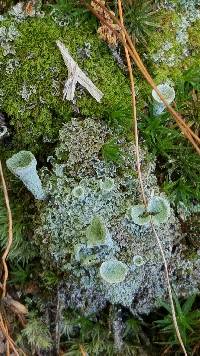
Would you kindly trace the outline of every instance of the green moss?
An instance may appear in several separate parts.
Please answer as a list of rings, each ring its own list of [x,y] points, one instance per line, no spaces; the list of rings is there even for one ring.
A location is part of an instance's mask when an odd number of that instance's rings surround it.
[[[116,140],[108,140],[102,147],[102,153],[103,157],[106,161],[119,162],[121,159],[121,153],[119,145],[114,141]]]
[[[31,222],[26,210],[28,204],[25,197],[24,200],[20,205],[19,200],[18,200],[12,196],[12,199],[10,196],[11,207],[13,222],[13,242],[9,254],[8,259],[13,265],[19,263],[23,265],[29,263],[37,255],[37,251],[35,246],[32,240],[28,238],[27,230],[30,229]],[[8,219],[7,212],[4,199],[3,194],[0,189],[0,247],[1,253],[4,249],[7,244],[8,234]]]
[[[200,45],[200,39],[199,35],[200,31],[200,20],[198,20],[194,23],[195,24],[188,29],[189,36],[189,40],[190,44],[192,47],[195,52],[195,50],[199,51]]]
[[[8,61],[13,55],[4,56],[0,47],[1,77],[1,84],[0,89],[4,92],[2,109],[10,117],[14,135],[14,145],[19,149],[30,149],[35,153],[42,150],[46,142],[56,142],[58,135],[58,131],[62,123],[67,121],[72,114],[73,106],[68,102],[62,100],[64,83],[67,78],[67,70],[62,57],[56,45],[56,40],[60,39],[68,47],[71,54],[81,67],[104,94],[102,102],[98,103],[85,91],[81,95],[77,94],[77,101],[75,105],[85,115],[105,117],[108,112],[121,106],[127,111],[130,106],[129,83],[115,63],[105,44],[99,40],[89,23],[78,27],[70,25],[64,28],[58,27],[49,15],[42,18],[30,18],[23,22],[15,25],[20,34],[12,44],[16,52],[14,56],[19,62],[19,66],[14,69],[12,73],[8,73],[7,67]],[[79,49],[84,47],[84,42],[89,42],[91,46],[91,58],[84,59],[77,55]],[[6,20],[1,25],[8,27],[14,22]],[[127,118],[122,124],[125,128],[131,119]]]
[[[108,110],[112,108],[112,110],[121,107],[126,108],[130,108],[130,95],[129,82],[117,67],[110,54],[106,44],[105,44],[97,37],[96,32],[92,33],[93,30],[85,24],[77,29],[71,28],[66,28],[63,33],[63,41],[70,51],[73,56],[77,61],[81,68],[85,70],[96,85],[104,94],[101,104],[96,103],[92,97],[87,92],[77,103],[83,115],[96,115],[103,117]],[[77,55],[77,48],[83,47],[85,42],[89,42],[91,45],[91,57],[83,62],[80,59]]]
[[[163,40],[173,41],[174,43],[175,37],[175,31],[177,27],[180,20],[178,14],[173,11],[162,9],[156,15],[155,13],[155,18],[159,25],[160,30],[155,32],[154,32],[153,36],[149,39],[148,47],[148,51],[149,53],[153,53],[159,49],[160,49],[160,46],[162,42],[163,44]]]
[[[193,22],[192,15],[187,17],[189,22],[184,22],[185,15],[184,8],[177,7],[177,11],[163,10],[159,10],[155,16],[160,25],[161,30],[154,33],[151,39],[149,39],[147,51],[148,64],[147,67],[156,84],[159,84],[167,82],[173,84],[176,95],[175,102],[176,109],[185,119],[189,123],[194,132],[198,132],[199,128],[199,116],[198,93],[193,96],[193,89],[199,90],[199,72],[200,62],[199,55],[200,43],[199,39],[200,25],[199,19]],[[162,188],[165,192],[170,195],[172,200],[177,202],[181,200],[186,204],[194,199],[199,199],[199,178],[197,172],[199,158],[192,146],[184,136],[180,133],[180,129],[172,124],[173,118],[167,113],[158,119],[154,118],[152,107],[153,100],[151,94],[152,90],[146,82],[142,80],[138,82],[139,95],[138,98],[138,109],[143,101],[143,107],[139,110],[140,114],[139,128],[141,133],[149,150],[157,156],[158,177],[163,176]],[[186,43],[182,44],[177,41],[177,33],[182,40],[186,39]],[[168,62],[170,55],[174,62]],[[193,13],[194,19],[197,14]],[[181,23],[183,30],[181,32]],[[192,181],[189,177],[193,177]]]
[[[51,336],[48,328],[46,324],[42,321],[33,313],[29,314],[29,319],[25,327],[22,331],[20,336],[21,336],[18,341],[19,345],[23,345],[23,341],[27,341],[29,345],[37,349],[48,350],[51,348],[52,344]]]

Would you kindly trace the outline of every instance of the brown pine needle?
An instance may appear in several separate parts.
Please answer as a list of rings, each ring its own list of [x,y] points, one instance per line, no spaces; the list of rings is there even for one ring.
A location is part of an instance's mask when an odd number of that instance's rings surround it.
[[[142,197],[144,203],[146,207],[147,205],[147,201],[145,196],[141,170],[140,163],[139,144],[138,129],[137,120],[136,103],[135,86],[132,69],[131,64],[131,62],[128,49],[124,46],[125,53],[126,57],[129,74],[131,86],[132,109],[133,113],[134,129],[135,144],[136,150],[136,156],[137,166],[138,176],[140,184]],[[123,16],[121,0],[118,0],[118,5],[120,21],[120,22],[123,27],[124,22],[123,21]],[[126,41],[125,34],[122,32],[123,39],[126,44]]]
[[[6,285],[8,277],[8,269],[6,261],[8,255],[12,244],[13,239],[12,220],[12,213],[10,207],[9,199],[7,189],[6,183],[4,177],[1,161],[0,162],[0,176],[2,183],[3,190],[8,217],[8,240],[7,245],[2,257],[2,262],[4,270],[4,273],[2,287],[2,298],[4,298],[6,294]]]
[[[184,345],[179,329],[179,327],[177,321],[175,308],[173,298],[171,285],[169,275],[167,263],[162,246],[161,242],[154,225],[151,218],[151,226],[155,236],[157,240],[158,245],[161,253],[164,264],[166,276],[167,285],[171,308],[172,313],[172,317],[175,329],[177,336],[178,339],[182,349],[185,356],[187,356],[187,352]]]
[[[3,319],[1,312],[0,313],[0,327],[2,332],[6,339],[6,345],[7,351],[6,356],[10,356],[10,348],[11,348],[16,356],[20,356],[17,350],[16,349],[14,341],[13,341],[8,332],[7,324],[6,323]]]
[[[6,285],[8,277],[8,270],[6,262],[6,258],[9,252],[11,244],[12,244],[12,217],[7,190],[7,189],[4,177],[3,172],[1,161],[0,162],[0,175],[2,183],[4,196],[7,210],[8,214],[9,223],[8,242],[6,248],[2,257],[2,262],[4,271],[3,282],[1,286],[2,290],[2,294],[1,299],[5,298],[6,292]],[[7,326],[3,319],[1,312],[0,313],[0,326],[3,333],[6,339],[6,355],[9,356],[10,354],[10,347],[12,348],[14,352],[17,356],[19,355],[14,346],[13,345],[14,343],[9,335]]]
[[[85,350],[82,344],[79,345],[80,352],[82,356],[87,356],[88,355]]]
[[[134,80],[132,71],[130,58],[129,54],[128,49],[124,46],[126,57],[129,73],[131,85],[132,101],[133,114],[135,133],[136,156],[138,172],[138,175],[143,198],[143,201],[146,207],[147,204],[147,200],[145,196],[144,189],[140,167],[139,146],[139,144],[137,122],[136,108],[135,91]],[[176,333],[181,346],[185,356],[187,353],[184,344],[182,340],[177,322],[176,314],[173,299],[171,286],[169,276],[168,268],[167,263],[161,242],[154,226],[153,222],[151,220],[151,224],[152,230],[156,238],[162,257],[164,264],[167,284],[171,307],[173,321]],[[121,24],[123,27],[123,16],[122,5],[121,0],[118,0],[119,17],[120,19]],[[122,35],[124,37],[124,41],[126,42],[125,35],[123,32]]]
[[[0,177],[1,179],[4,196],[8,217],[8,239],[5,251],[4,252],[2,258],[3,271],[4,271],[3,277],[3,281],[0,285],[2,292],[1,298],[2,300],[6,298],[6,287],[8,276],[8,269],[6,261],[8,255],[12,244],[13,239],[12,220],[12,213],[10,207],[9,199],[8,195],[7,188],[3,172],[2,164],[0,159]],[[17,350],[15,343],[9,334],[7,323],[5,319],[3,317],[1,310],[0,311],[0,328],[6,339],[6,356],[10,356],[10,350],[12,350],[16,356],[20,356]],[[26,354],[21,350],[20,349],[22,356]]]
[[[6,342],[6,356],[9,356],[10,354],[10,347],[9,342],[7,337]],[[5,329],[8,335],[8,329],[7,325],[5,325]]]

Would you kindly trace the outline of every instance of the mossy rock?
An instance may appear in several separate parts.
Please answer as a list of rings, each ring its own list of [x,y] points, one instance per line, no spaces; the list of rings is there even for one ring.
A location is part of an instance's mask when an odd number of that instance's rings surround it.
[[[128,80],[118,67],[107,47],[97,36],[96,31],[90,23],[81,25],[77,29],[76,25],[64,27],[59,27],[53,20],[49,14],[44,17],[29,18],[17,24],[12,18],[8,18],[1,22],[1,26],[9,27],[13,25],[20,34],[10,43],[16,53],[5,55],[4,50],[0,46],[0,61],[1,83],[0,88],[2,95],[1,110],[7,114],[10,120],[14,145],[17,149],[30,149],[34,153],[41,152],[45,143],[51,143],[57,140],[59,130],[63,123],[69,120],[72,115],[74,109],[84,115],[103,117],[109,118],[109,112],[120,110],[130,111],[130,92]],[[67,78],[67,69],[56,43],[59,38],[68,49],[81,68],[104,94],[101,104],[95,101],[87,91],[76,90],[76,103],[72,105],[67,101],[63,101],[63,92],[64,82]],[[91,46],[91,58],[82,58],[78,53],[78,49],[83,48],[84,44],[89,42]],[[120,122],[123,127],[129,130],[132,118],[128,116]],[[12,68],[12,60],[18,60],[16,68]]]
[[[188,31],[189,35],[189,38],[191,45],[192,46],[194,51],[197,50],[195,51],[199,52],[200,46],[200,40],[199,36],[200,30],[200,20],[197,20],[191,28],[190,27]]]
[[[196,21],[191,19],[189,24],[185,31],[186,31],[188,38],[184,43],[184,45],[177,39],[177,35],[179,28],[184,27],[183,23],[185,16],[184,8],[182,9],[177,8],[176,11],[163,9],[159,11],[155,14],[155,18],[159,24],[160,30],[155,33],[149,41],[147,50],[150,57],[152,59],[160,53],[162,58],[157,63],[153,60],[152,68],[155,81],[158,83],[164,82],[168,79],[175,81],[173,82],[179,81],[182,76],[183,71],[187,69],[191,66],[194,66],[197,60],[199,49],[199,42],[198,38],[200,23],[198,19]],[[187,50],[188,54],[184,55],[184,49]],[[164,50],[161,49],[165,46]],[[183,35],[184,37],[184,30]]]

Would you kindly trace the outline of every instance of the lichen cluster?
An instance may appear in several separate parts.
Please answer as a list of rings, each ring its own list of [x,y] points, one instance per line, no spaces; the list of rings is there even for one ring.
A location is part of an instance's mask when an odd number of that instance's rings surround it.
[[[39,246],[45,267],[49,266],[58,272],[64,273],[64,284],[69,306],[81,309],[85,312],[96,311],[104,306],[107,301],[134,308],[135,312],[149,312],[155,306],[156,300],[166,294],[166,287],[162,259],[158,245],[148,220],[141,224],[134,220],[130,213],[131,208],[141,203],[140,189],[138,183],[134,153],[135,148],[131,142],[127,143],[123,137],[117,141],[122,153],[122,159],[120,163],[106,162],[102,159],[101,149],[112,133],[102,120],[89,119],[73,119],[60,130],[60,142],[57,147],[55,156],[49,158],[52,165],[51,171],[44,167],[41,173],[44,188],[48,197],[48,203],[42,203],[40,206],[35,239]],[[185,268],[192,268],[192,261],[181,262],[182,257],[181,247],[177,252],[172,250],[173,245],[180,237],[180,228],[166,198],[160,194],[153,171],[155,166],[147,161],[145,153],[141,151],[143,177],[144,181],[145,193],[149,201],[149,208],[147,212],[151,215],[168,261],[175,260],[175,265],[170,265],[171,276],[176,283],[177,291],[182,284],[187,291],[195,289],[196,282],[192,277],[188,286],[182,283],[181,275],[185,274]],[[178,267],[179,281],[175,271]],[[110,189],[101,189],[106,186]]]

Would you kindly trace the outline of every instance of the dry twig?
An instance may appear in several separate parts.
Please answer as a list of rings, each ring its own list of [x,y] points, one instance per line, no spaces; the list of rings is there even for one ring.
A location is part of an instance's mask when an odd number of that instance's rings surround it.
[[[20,356],[16,348],[16,346],[14,342],[10,336],[8,330],[7,323],[3,318],[1,311],[0,313],[0,327],[3,334],[6,339],[6,350],[7,348],[6,356],[10,356],[10,348],[11,348],[16,356]]]
[[[63,99],[66,99],[70,101],[73,101],[75,93],[75,90],[77,82],[81,84],[96,100],[98,102],[100,102],[103,96],[103,94],[86,75],[79,67],[70,54],[68,50],[61,41],[57,41],[56,43],[61,53],[65,63],[68,69],[68,78],[65,82],[63,93]]]

